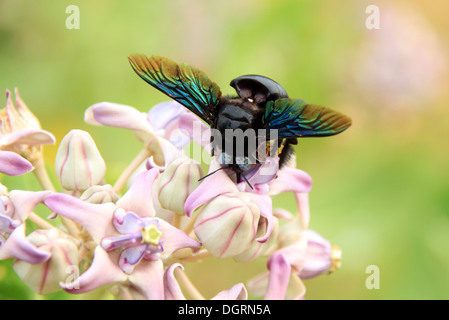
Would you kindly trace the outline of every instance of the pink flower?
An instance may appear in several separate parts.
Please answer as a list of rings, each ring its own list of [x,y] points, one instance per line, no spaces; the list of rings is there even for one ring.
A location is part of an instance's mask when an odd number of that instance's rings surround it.
[[[91,204],[65,194],[53,194],[47,197],[45,203],[50,209],[63,216],[72,220],[82,226],[91,236],[97,245],[91,267],[78,278],[73,284],[61,284],[62,288],[71,293],[83,293],[97,288],[105,284],[128,281],[137,288],[149,299],[163,299],[164,295],[163,285],[164,261],[175,251],[182,248],[195,248],[201,246],[198,242],[163,220],[155,217],[155,210],[153,206],[151,193],[153,184],[159,173],[157,169],[152,169],[138,175],[129,189],[116,203]]]
[[[52,134],[42,129],[38,120],[28,108],[21,98],[17,88],[15,89],[16,99],[16,106],[13,104],[10,91],[6,89],[6,95],[7,99],[6,106],[0,113],[0,161],[1,167],[0,172],[13,175],[25,173],[32,170],[31,164],[25,160],[34,161],[41,156],[42,150],[41,145],[55,143],[55,139]],[[21,159],[5,151],[12,151],[25,158]]]
[[[164,274],[164,278],[165,300],[186,300],[178,283],[174,275],[174,271],[177,267],[183,269],[183,265],[176,263],[168,267]],[[210,300],[247,300],[248,295],[245,287],[242,283],[238,283],[227,290],[221,291]]]
[[[332,264],[332,247],[329,241],[325,239],[320,235],[316,232],[311,230],[305,230],[304,233],[307,239],[307,246],[305,259],[300,275],[301,279],[306,279],[311,278],[323,273],[328,272]]]
[[[47,260],[50,255],[47,251],[39,249],[35,246],[26,238],[25,229],[25,222],[32,210],[41,202],[42,202],[49,193],[48,191],[32,192],[28,191],[12,190],[8,196],[0,196],[0,260],[14,258],[26,261],[33,264],[38,264]]]
[[[267,262],[267,271],[249,281],[247,286],[254,295],[263,296],[267,300],[290,299],[299,299],[303,297],[305,292],[305,288],[299,276],[304,264],[306,258],[307,238],[304,233],[305,229],[303,222],[302,214],[309,216],[308,212],[302,212],[293,219],[284,224],[280,229],[278,233],[277,244],[277,248],[270,256]]]
[[[49,258],[43,263],[35,264],[31,264],[27,261],[19,259],[15,261],[13,266],[16,273],[29,287],[40,294],[45,294],[60,290],[59,283],[69,278],[76,276],[77,272],[73,275],[68,274],[68,270],[77,271],[79,252],[78,248],[79,242],[71,237],[64,234],[55,228],[51,228],[46,230],[35,230],[26,239],[41,251],[48,252]]]
[[[132,107],[124,105],[107,102],[101,102],[93,105],[86,110],[85,115],[85,122],[96,125],[104,125],[132,130],[137,138],[151,151],[155,162],[161,165],[167,162],[167,156],[164,155],[173,143],[179,150],[190,142],[190,138],[179,129],[179,123],[181,116],[190,112],[184,107],[176,102],[163,102],[153,107],[147,114],[143,113]]]
[[[2,173],[13,176],[21,175],[29,172],[33,170],[33,166],[30,162],[14,152],[8,151],[0,151],[0,173]]]

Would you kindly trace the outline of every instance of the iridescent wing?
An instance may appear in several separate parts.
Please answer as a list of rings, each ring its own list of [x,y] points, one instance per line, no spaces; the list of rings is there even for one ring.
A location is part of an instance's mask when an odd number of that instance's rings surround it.
[[[320,105],[308,104],[304,101],[299,99],[288,99],[284,98],[273,101],[266,102],[265,111],[262,121],[266,129],[278,129],[278,138],[299,137],[321,137],[335,135],[347,129],[352,123],[350,118],[341,113]]]
[[[179,64],[167,58],[156,56],[152,56],[149,58],[144,55],[130,55],[128,58],[135,72],[145,81],[181,104],[201,118],[210,125],[217,113],[216,108],[221,96],[221,92],[219,86],[210,80],[205,73],[192,66],[185,64]]]

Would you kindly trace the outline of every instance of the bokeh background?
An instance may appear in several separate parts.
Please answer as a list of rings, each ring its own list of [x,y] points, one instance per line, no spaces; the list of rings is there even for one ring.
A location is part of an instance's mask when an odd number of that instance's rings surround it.
[[[131,105],[146,113],[153,105],[168,99],[135,76],[126,59],[130,53],[156,54],[192,64],[203,70],[228,94],[234,93],[228,82],[241,74],[256,73],[273,78],[285,87],[290,96],[338,109],[353,117],[353,126],[342,135],[321,139],[301,139],[297,151],[298,167],[308,172],[315,180],[311,194],[311,227],[343,250],[342,269],[332,274],[305,281],[308,299],[449,299],[449,126],[448,89],[449,3],[444,0],[365,1],[361,0],[238,0],[216,1],[196,0],[106,1],[0,0],[0,89],[19,87],[24,100],[40,119],[43,128],[53,133],[59,142],[71,128],[85,129],[93,136],[108,166],[106,181],[112,183],[141,148],[130,132],[119,129],[89,126],[83,122],[84,109],[97,102],[107,101]],[[202,292],[209,297],[237,282],[244,282],[265,269],[265,261],[240,265],[226,259],[185,268]],[[81,298],[61,292],[44,296],[34,295],[11,270],[12,261],[1,261],[0,266],[0,299],[66,299]],[[11,189],[18,188],[39,189],[34,175],[12,178],[2,177],[1,181]],[[380,10],[380,29],[370,30],[365,27],[367,5],[377,5]],[[73,4],[80,8],[80,30],[66,29],[66,7]],[[377,265],[380,271],[380,289],[369,290],[365,285],[368,265]],[[276,199],[276,204],[294,211],[294,196],[288,195]],[[44,148],[51,176],[57,145]]]

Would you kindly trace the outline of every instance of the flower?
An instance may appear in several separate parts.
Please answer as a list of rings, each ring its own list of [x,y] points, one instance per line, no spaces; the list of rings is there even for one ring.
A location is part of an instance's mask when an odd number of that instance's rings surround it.
[[[195,233],[205,248],[216,257],[222,258],[232,256],[239,254],[248,247],[255,239],[260,216],[260,211],[257,206],[246,193],[238,193],[220,195],[211,200],[199,210],[194,228]]]
[[[128,282],[140,289],[147,299],[163,299],[163,261],[169,257],[173,252],[182,248],[195,248],[201,246],[198,242],[165,221],[155,217],[155,211],[151,199],[152,186],[159,173],[158,169],[152,169],[138,175],[129,189],[116,203],[92,204],[65,194],[52,194],[46,198],[45,203],[50,209],[82,226],[97,244],[91,266],[73,284],[61,284],[62,288],[71,293],[81,293],[89,291],[109,283],[123,283]]]
[[[21,98],[18,89],[15,89],[16,101],[16,108],[13,104],[10,91],[6,89],[6,95],[7,99],[5,108],[0,111],[0,151],[0,157],[1,161],[9,161],[11,169],[5,168],[3,172],[8,174],[8,169],[15,173],[33,170],[30,165],[9,153],[5,155],[5,151],[10,151],[14,152],[28,160],[32,163],[42,156],[42,149],[41,145],[48,144],[55,144],[55,137],[50,133],[42,129],[38,120],[28,108]]]
[[[8,151],[0,151],[0,173],[2,173],[13,176],[20,175],[27,173],[33,170],[34,168],[30,162],[14,152]]]
[[[35,246],[26,238],[25,231],[25,221],[36,206],[44,200],[49,193],[48,191],[30,192],[31,191],[12,190],[9,195],[0,197],[0,260],[6,259],[15,258],[34,264],[38,264],[46,261],[49,257],[49,253]]]
[[[188,113],[185,107],[176,102],[164,102],[155,106],[146,114],[141,112],[130,106],[107,102],[101,102],[93,105],[86,110],[85,115],[85,121],[90,124],[99,125],[103,125],[128,129],[133,131],[138,140],[140,140],[151,153],[156,164],[162,165],[168,160],[164,156],[165,148],[170,148],[171,143],[180,149],[187,145],[190,141],[189,137],[179,130],[179,121],[182,115]]]
[[[104,177],[106,169],[106,165],[89,133],[81,130],[71,130],[62,140],[56,156],[55,167],[56,174],[61,183],[62,187],[67,190],[74,190],[83,191],[100,183]]]
[[[44,263],[36,264],[30,264],[29,262],[19,259],[15,261],[13,267],[18,276],[31,288],[36,292],[40,294],[45,294],[60,290],[59,282],[66,280],[69,277],[73,277],[72,272],[77,270],[79,255],[78,246],[75,240],[69,236],[63,235],[56,228],[45,230],[37,230],[33,232],[27,237],[28,241],[42,251],[47,252],[51,255]]]
[[[187,199],[185,205],[186,216],[190,217],[197,208],[199,208],[196,222],[194,228],[196,234],[204,246],[216,256],[223,257],[237,255],[247,248],[253,241],[265,242],[271,233],[272,225],[272,209],[271,198],[266,195],[260,195],[255,193],[245,192],[240,192],[238,188],[232,181],[226,173],[221,170],[211,176],[206,178],[191,194]],[[257,238],[258,226],[264,226],[266,232]],[[259,223],[259,219],[266,219],[266,224]],[[221,237],[217,239],[216,232],[220,232]],[[239,241],[244,241],[239,245]]]
[[[178,283],[174,275],[174,271],[178,268],[184,269],[182,265],[178,263],[175,263],[168,267],[164,274],[164,278],[165,300],[186,300]],[[245,287],[242,283],[238,283],[227,290],[221,291],[210,300],[247,300],[248,295]]]
[[[316,232],[311,230],[305,230],[304,233],[307,239],[307,246],[304,264],[300,273],[300,277],[303,279],[311,278],[323,273],[328,272],[332,264],[338,269],[337,263],[332,261],[332,256],[339,256],[336,255],[338,251],[337,247],[332,247],[329,241],[325,239],[320,235]]]
[[[281,227],[279,231],[278,244],[278,248],[270,256],[267,262],[267,271],[252,279],[247,284],[250,291],[257,296],[264,296],[264,299],[270,300],[289,299],[299,299],[303,297],[305,292],[305,288],[299,276],[304,261],[307,244],[306,237],[304,237],[299,218],[296,218]]]
[[[167,209],[179,215],[185,215],[184,206],[186,200],[196,187],[200,184],[198,180],[202,177],[203,171],[199,163],[185,156],[175,160],[169,164],[161,175],[158,184],[158,199],[162,208]]]
[[[95,204],[99,204],[111,202],[115,203],[119,198],[117,194],[113,190],[111,185],[96,185],[91,187],[84,191],[80,197],[80,200]]]

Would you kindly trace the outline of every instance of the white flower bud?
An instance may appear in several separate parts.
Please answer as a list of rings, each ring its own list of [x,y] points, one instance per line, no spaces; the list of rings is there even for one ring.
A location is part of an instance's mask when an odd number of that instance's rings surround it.
[[[272,218],[272,230],[270,236],[266,242],[259,242],[255,239],[248,248],[241,253],[233,257],[235,261],[244,263],[255,259],[261,256],[267,255],[271,254],[274,249],[275,251],[277,239],[279,231],[279,224],[277,218]],[[259,221],[259,225],[258,230],[256,235],[256,239],[266,233],[267,227],[267,220],[261,218]]]
[[[199,209],[197,219],[194,227],[195,233],[205,248],[213,255],[221,258],[238,255],[249,247],[256,237],[257,229],[260,216],[260,211],[256,204],[252,202],[250,197],[243,192],[227,194],[218,196]]]
[[[89,188],[80,196],[80,200],[95,204],[101,204],[110,202],[115,203],[119,198],[112,188],[111,185],[97,185]]]
[[[184,205],[187,198],[200,183],[198,180],[203,176],[202,166],[197,162],[186,157],[181,158],[177,159],[170,163],[159,179],[158,188],[158,199],[160,204],[163,209],[167,209],[180,215],[185,215]]]
[[[33,232],[27,237],[31,243],[35,245],[38,249],[47,251],[51,254],[50,258],[41,264],[31,264],[22,260],[16,260],[13,266],[16,273],[32,290],[40,294],[45,294],[60,290],[59,282],[73,282],[78,275],[77,271],[79,259],[78,247],[73,239],[68,237],[63,237],[59,232],[54,229],[38,230]]]
[[[87,132],[80,130],[71,130],[62,140],[57,153],[56,158],[55,167],[56,173],[64,189],[69,190],[73,190],[84,191],[90,187],[98,184],[104,177],[106,169],[106,165],[97,148],[95,143],[91,137]]]

